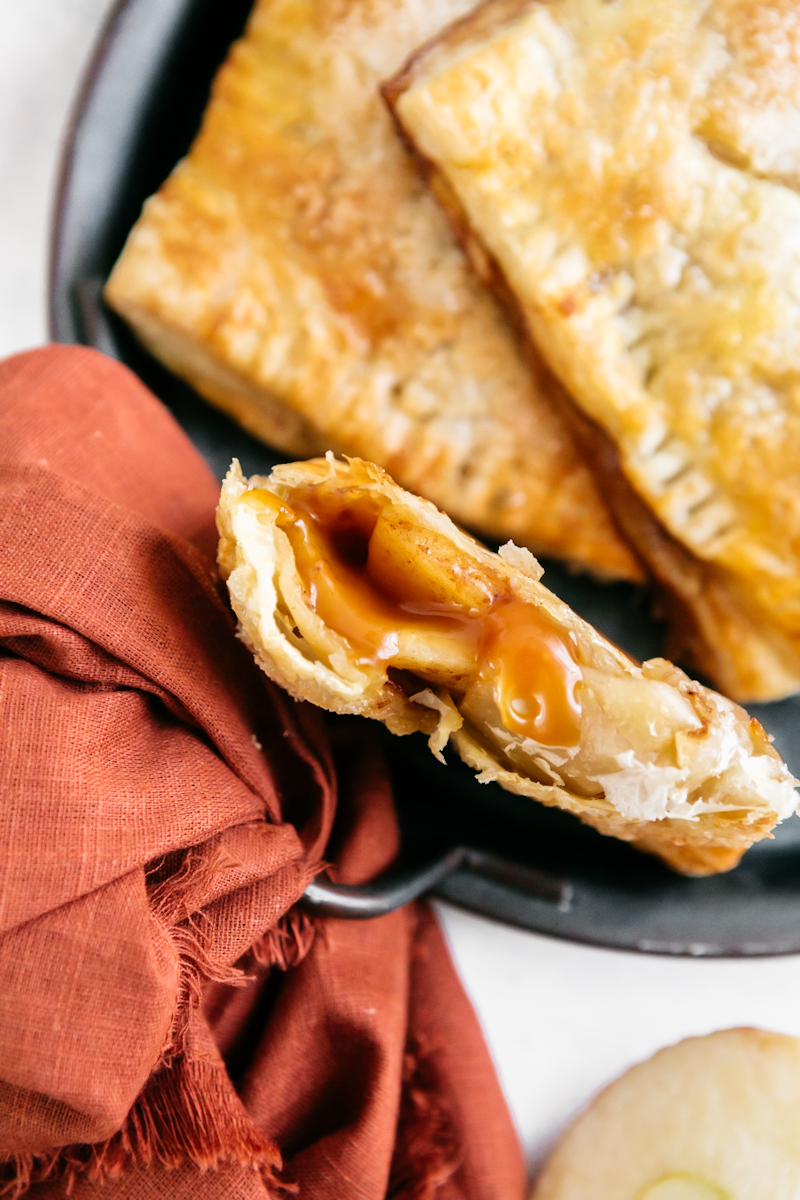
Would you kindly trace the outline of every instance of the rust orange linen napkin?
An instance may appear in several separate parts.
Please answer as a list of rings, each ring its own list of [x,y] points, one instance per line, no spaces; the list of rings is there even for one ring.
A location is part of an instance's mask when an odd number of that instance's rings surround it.
[[[324,857],[341,881],[362,882],[387,866],[397,849],[397,829],[381,755],[360,722],[324,721],[268,684],[239,642],[214,569],[216,480],[166,410],[126,369],[87,349],[54,346],[0,363],[0,1194],[121,1200],[252,1200],[289,1195],[324,1200],[519,1200],[525,1188],[519,1148],[485,1045],[430,911],[420,905],[368,923],[306,919],[295,904]]]

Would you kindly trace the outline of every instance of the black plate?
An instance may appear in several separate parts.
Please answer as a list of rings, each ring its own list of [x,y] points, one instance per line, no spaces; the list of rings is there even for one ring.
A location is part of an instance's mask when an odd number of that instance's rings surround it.
[[[491,785],[481,787],[458,762],[442,768],[419,738],[384,739],[395,782],[406,866],[372,888],[342,896],[321,883],[310,888],[309,904],[367,916],[389,908],[435,883],[437,893],[460,905],[532,930],[593,944],[661,953],[735,956],[800,952],[800,821],[794,818],[780,827],[774,840],[755,846],[735,872],[704,880],[686,880],[626,845],[601,836],[563,812],[546,809]],[[127,0],[114,10],[86,78],[66,147],[53,238],[50,327],[56,341],[90,343],[128,364],[161,397],[221,478],[234,454],[248,473],[268,470],[278,458],[153,361],[99,301],[100,290],[142,205],[186,150],[199,123],[214,73],[246,19],[250,0]],[[546,583],[586,618],[640,659],[661,653],[662,629],[649,615],[647,595],[627,585],[603,586],[568,574],[558,563],[546,563]],[[800,698],[754,709],[795,773],[800,773]]]

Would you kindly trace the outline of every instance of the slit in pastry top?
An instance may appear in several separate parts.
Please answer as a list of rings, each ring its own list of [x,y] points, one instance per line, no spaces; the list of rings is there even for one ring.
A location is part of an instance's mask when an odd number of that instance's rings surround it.
[[[377,718],[396,734],[425,731],[438,758],[449,741],[484,783],[494,779],[510,790],[571,811],[595,827],[651,849],[682,870],[695,874],[733,866],[745,848],[796,809],[795,783],[758,724],[732,702],[692,681],[663,659],[638,666],[541,585],[541,569],[531,553],[509,544],[493,555],[434,507],[400,488],[379,468],[356,459],[342,463],[331,457],[277,467],[270,477],[246,481],[236,463],[225,480],[219,508],[220,564],[244,638],[266,673],[296,696],[329,709]]]

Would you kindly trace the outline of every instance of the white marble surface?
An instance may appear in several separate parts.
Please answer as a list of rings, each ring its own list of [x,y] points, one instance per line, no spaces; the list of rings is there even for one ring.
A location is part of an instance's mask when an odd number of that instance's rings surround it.
[[[0,0],[0,357],[46,341],[46,286],[49,231],[60,144],[81,73],[103,20],[111,5],[108,0]]]
[[[566,1121],[598,1089],[633,1062],[682,1037],[740,1024],[753,1024],[800,1035],[800,957],[744,962],[677,960],[609,952],[559,942],[509,929],[442,905],[438,907],[459,968],[482,1022],[533,1168]],[[101,0],[0,0],[0,352],[4,355],[46,340],[46,266],[48,233],[59,146],[80,75],[109,3]]]
[[[622,953],[561,942],[505,927],[441,904],[440,911],[458,967],[482,1022],[533,1170],[566,1122],[596,1091],[633,1063],[684,1037],[742,1025],[753,1025],[800,1036],[800,957],[748,960],[703,960]]]

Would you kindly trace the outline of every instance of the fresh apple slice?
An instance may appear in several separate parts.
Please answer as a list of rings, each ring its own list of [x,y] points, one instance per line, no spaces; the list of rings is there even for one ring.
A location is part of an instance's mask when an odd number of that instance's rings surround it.
[[[800,1038],[749,1028],[738,1028],[684,1040],[629,1070],[599,1095],[572,1126],[552,1156],[533,1191],[532,1200],[796,1200],[800,1193]]]

